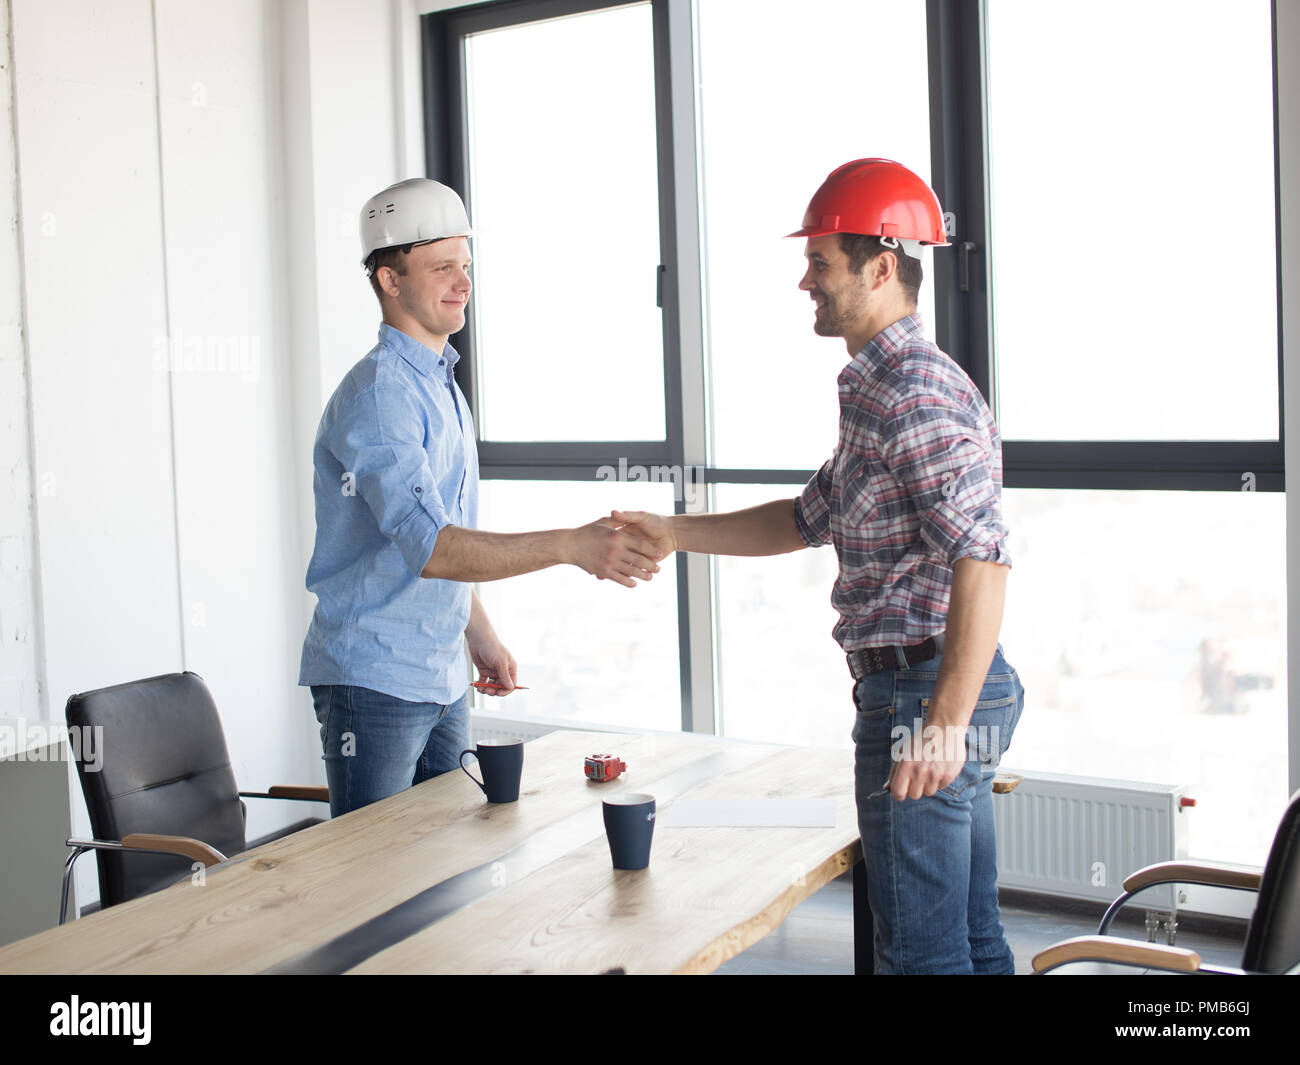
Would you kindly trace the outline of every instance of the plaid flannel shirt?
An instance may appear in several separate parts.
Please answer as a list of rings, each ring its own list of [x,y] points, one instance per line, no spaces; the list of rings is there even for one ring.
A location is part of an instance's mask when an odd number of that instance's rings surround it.
[[[921,320],[914,313],[890,325],[869,342],[839,375],[840,432],[837,450],[808,483],[794,506],[796,526],[809,547],[834,543],[840,565],[831,600],[840,617],[832,633],[846,652],[870,646],[912,645],[945,631],[953,564],[965,557],[1011,566],[1001,510],[1002,465],[1000,435],[988,407],[968,376],[920,332]]]

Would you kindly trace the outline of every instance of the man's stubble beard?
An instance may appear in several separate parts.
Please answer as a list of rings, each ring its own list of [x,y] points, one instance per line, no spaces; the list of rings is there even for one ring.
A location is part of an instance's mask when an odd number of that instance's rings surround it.
[[[853,319],[841,310],[834,301],[828,299],[824,307],[818,308],[814,321],[814,331],[816,335],[827,337],[844,337],[846,328]]]
[[[825,306],[816,310],[814,322],[814,332],[818,336],[844,338],[853,324],[868,311],[869,296],[859,289],[854,289],[849,292],[842,292],[835,297],[826,296]],[[850,296],[857,297],[851,311],[844,309],[845,297]]]

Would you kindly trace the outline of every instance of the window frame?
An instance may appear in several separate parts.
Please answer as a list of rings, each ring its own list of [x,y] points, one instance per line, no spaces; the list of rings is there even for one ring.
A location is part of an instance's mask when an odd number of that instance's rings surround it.
[[[664,4],[652,3],[659,199],[660,263],[658,267],[657,288],[663,331],[665,436],[662,440],[529,442],[478,440],[480,466],[494,477],[517,479],[573,479],[575,474],[606,464],[610,453],[626,457],[629,464],[658,465],[676,462],[673,443],[680,437],[681,358],[676,310],[677,284],[676,212],[671,177],[674,148],[666,116],[667,94],[663,76],[668,64]],[[426,128],[426,171],[457,190],[474,217],[469,168],[468,90],[463,40],[475,33],[636,5],[643,0],[509,0],[426,15],[423,19],[423,63]],[[455,342],[463,357],[456,367],[456,378],[469,401],[478,425],[483,423],[475,373],[474,323],[470,315]],[[647,271],[647,293],[657,280]]]
[[[665,440],[653,441],[520,442],[479,440],[480,471],[484,479],[588,481],[610,462],[692,469],[703,491],[688,490],[675,507],[678,514],[709,510],[710,485],[731,483],[803,486],[814,470],[715,467],[709,464],[707,376],[702,278],[704,251],[701,233],[695,73],[697,66],[693,0],[644,0],[652,7],[661,260],[658,268],[664,351]],[[956,216],[951,249],[933,256],[936,343],[966,371],[997,416],[996,346],[990,261],[986,0],[926,0],[932,183],[946,211]],[[1278,437],[1276,441],[1003,441],[1004,488],[1283,491],[1282,316],[1277,27],[1273,0],[1274,202],[1278,332]],[[437,11],[421,16],[426,173],[460,190],[470,208],[464,39],[472,33],[629,5],[629,0],[502,0],[498,2]],[[707,556],[685,555],[678,565],[678,611],[683,731],[717,732],[718,694],[714,624],[715,570]],[[462,356],[456,376],[477,416],[481,399],[475,388],[473,324],[471,319],[454,341]]]
[[[1041,441],[1003,438],[1004,487],[1033,488],[1205,491],[1284,491],[1283,330],[1276,0],[1271,0],[1271,56],[1272,70],[1277,400],[1277,440]],[[987,53],[987,0],[928,0],[932,20],[931,45],[932,99],[941,96],[956,128],[953,138],[967,172],[951,174],[946,168],[936,190],[948,210],[945,190],[957,190],[958,233],[953,242],[959,254],[950,258],[947,282],[951,285],[963,254],[974,253],[970,276],[974,299],[965,319],[956,315],[954,334],[968,355],[964,366],[999,417],[997,396],[989,393],[990,380],[996,389],[996,332],[993,316],[993,286],[989,282],[990,243]],[[948,144],[933,142],[932,151],[943,153]]]

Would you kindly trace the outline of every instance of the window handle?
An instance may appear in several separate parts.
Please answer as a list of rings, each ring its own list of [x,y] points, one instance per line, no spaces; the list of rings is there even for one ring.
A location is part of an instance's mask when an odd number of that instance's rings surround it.
[[[959,288],[961,292],[970,292],[970,255],[977,249],[977,245],[970,241],[962,241],[959,246]]]
[[[666,270],[666,266],[660,263],[657,267],[656,282],[656,307],[662,309],[663,305],[663,294],[664,278]]]

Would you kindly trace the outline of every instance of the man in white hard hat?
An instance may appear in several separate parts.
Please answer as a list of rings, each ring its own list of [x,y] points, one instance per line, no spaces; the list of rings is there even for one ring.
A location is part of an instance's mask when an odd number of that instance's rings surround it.
[[[877,972],[1012,974],[1015,965],[999,919],[991,790],[997,763],[1009,744],[1023,705],[1023,690],[998,641],[1009,558],[1001,515],[1001,457],[999,432],[982,397],[964,372],[921,333],[916,309],[921,247],[948,244],[938,198],[919,176],[894,161],[874,158],[851,161],[833,172],[814,195],[796,237],[805,237],[807,268],[799,287],[815,302],[814,332],[843,339],[851,360],[839,375],[840,435],[836,451],[798,496],[727,514],[671,516],[614,512],[615,520],[635,523],[660,544],[660,558],[675,550],[754,556],[776,554],[833,543],[841,565],[831,600],[841,618],[834,630],[853,678],[856,799],[873,916]]]
[[[463,203],[455,191],[431,179],[410,179],[387,188],[364,204],[360,221],[363,263],[383,312],[377,345],[347,373],[324,410],[313,447],[316,537],[306,585],[319,598],[302,650],[299,684],[310,686],[320,727],[333,815],[337,816],[457,767],[460,752],[471,746],[464,647],[484,680],[511,692],[517,683],[517,664],[495,632],[470,582],[494,580],[565,563],[632,588],[658,570],[652,542],[606,518],[581,528],[517,534],[477,531],[478,473],[475,434],[468,406],[452,374],[459,357],[448,338],[463,327],[470,288],[470,225]]]

